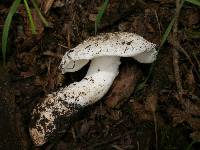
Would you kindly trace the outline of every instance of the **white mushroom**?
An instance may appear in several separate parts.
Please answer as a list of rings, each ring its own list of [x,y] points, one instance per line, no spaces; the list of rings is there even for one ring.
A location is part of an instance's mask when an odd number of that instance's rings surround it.
[[[43,144],[49,140],[60,134],[65,132],[69,123],[75,114],[83,108],[96,102],[100,99],[106,94],[113,82],[115,78],[118,74],[118,68],[120,64],[120,57],[132,57],[138,61],[142,63],[152,63],[156,58],[157,52],[155,48],[155,44],[149,42],[142,37],[138,35],[132,33],[122,32],[118,32],[112,33],[101,34],[98,36],[90,38],[69,51],[64,55],[61,63],[60,68],[63,74],[66,72],[73,72],[79,70],[91,60],[91,63],[88,71],[85,77],[79,82],[75,82],[64,88],[62,88],[52,94],[50,94],[37,105],[32,114],[32,120],[30,128],[30,134],[33,140],[34,144],[38,146]]]

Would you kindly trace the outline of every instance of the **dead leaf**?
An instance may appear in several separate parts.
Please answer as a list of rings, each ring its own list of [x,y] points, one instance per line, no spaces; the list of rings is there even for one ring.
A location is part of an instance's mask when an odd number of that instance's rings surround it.
[[[189,114],[196,116],[200,116],[200,106],[196,104],[195,104],[188,99],[186,99],[186,98],[182,100],[182,104],[184,107],[184,111]]]
[[[116,110],[110,109],[109,112],[110,115],[109,116],[111,119],[116,121],[119,120],[122,116],[122,112],[120,110]]]
[[[137,102],[133,102],[135,103],[132,103],[132,106],[131,104],[133,112],[137,114],[140,120],[151,121],[153,121],[153,118],[152,113],[145,111],[144,105],[141,104]]]
[[[43,1],[42,4],[42,9],[45,14],[47,13],[52,6],[54,2],[54,0],[45,0],[47,1]]]
[[[157,95],[156,93],[150,93],[147,97],[145,104],[145,108],[147,111],[154,112],[156,111],[157,101],[158,96]]]
[[[113,108],[115,107],[119,107],[119,105],[123,104],[130,96],[133,92],[136,85],[141,78],[142,77],[142,73],[140,69],[139,69],[137,65],[132,62],[128,62],[120,67],[119,75],[118,75],[113,84],[110,91],[109,91],[107,96],[106,97],[106,102],[105,100],[106,105]]]
[[[173,122],[173,126],[177,126],[179,124],[183,123],[184,121],[188,122],[188,119],[192,116],[190,114],[186,113],[185,112],[180,110],[176,108],[171,107],[171,108],[168,109],[168,113],[172,116]]]

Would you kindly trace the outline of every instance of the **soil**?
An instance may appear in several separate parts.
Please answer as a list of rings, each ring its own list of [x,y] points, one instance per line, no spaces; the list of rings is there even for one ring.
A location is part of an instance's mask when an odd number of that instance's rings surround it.
[[[199,32],[200,28],[200,7],[187,2],[184,3],[177,21],[177,32],[174,26],[171,33],[164,45],[160,49],[159,46],[162,38],[170,22],[177,12],[176,1],[172,0],[110,0],[97,31],[97,33],[121,31],[132,32],[139,34],[148,40],[158,45],[159,53],[157,60],[153,65],[141,64],[131,59],[124,58],[120,67],[121,73],[108,93],[102,100],[95,104],[84,109],[73,122],[69,122],[70,125],[65,134],[51,141],[40,147],[35,147],[31,139],[28,131],[32,110],[36,105],[45,95],[71,83],[82,79],[86,72],[88,65],[79,71],[74,73],[67,73],[63,76],[58,68],[58,66],[64,53],[91,36],[95,36],[95,19],[103,2],[102,0],[49,0],[45,1],[38,1],[42,12],[49,23],[49,27],[45,27],[31,4],[32,15],[37,29],[37,35],[32,35],[25,7],[22,3],[13,18],[8,39],[7,58],[6,65],[0,67],[0,149],[4,150],[23,150],[30,149],[43,150],[85,149],[148,150],[152,150],[156,149],[161,150],[196,150],[200,148],[200,42],[200,36]],[[0,1],[0,36],[4,26],[4,22],[13,1]],[[148,78],[147,82],[143,82]]]

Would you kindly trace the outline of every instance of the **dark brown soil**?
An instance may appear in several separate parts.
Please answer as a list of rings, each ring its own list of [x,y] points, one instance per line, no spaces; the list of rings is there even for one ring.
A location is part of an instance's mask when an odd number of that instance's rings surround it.
[[[8,42],[7,61],[6,66],[0,65],[0,149],[4,150],[33,149],[57,150],[76,149],[110,149],[123,150],[127,149],[134,150],[152,150],[156,149],[163,150],[196,150],[200,148],[200,53],[200,37],[199,33],[200,29],[200,8],[185,1],[178,18],[178,33],[170,35],[167,41],[160,50],[157,61],[154,63],[149,80],[143,84],[150,71],[151,65],[142,65],[130,59],[122,59],[121,69],[122,73],[113,86],[107,95],[98,103],[83,110],[74,122],[71,122],[69,127],[64,135],[48,143],[41,147],[35,147],[32,142],[28,130],[32,109],[45,95],[54,91],[60,87],[65,86],[72,82],[80,80],[84,75],[88,66],[77,72],[63,75],[59,71],[58,66],[63,54],[72,47],[74,47],[85,39],[95,34],[94,29],[95,19],[99,8],[102,4],[103,0],[73,0],[69,1],[59,0],[54,0],[53,5],[47,8],[50,0],[44,2],[40,1],[41,8],[51,27],[44,27],[33,7],[30,5],[33,17],[37,27],[37,35],[31,34],[26,12],[23,5],[20,6],[12,21]],[[134,32],[159,45],[168,25],[174,16],[177,9],[175,0],[110,0],[104,16],[98,29],[98,33],[120,31]],[[0,1],[0,35],[2,35],[3,25],[11,5],[11,1]],[[130,84],[125,84],[130,77]],[[122,66],[125,66],[126,70],[122,70]],[[137,68],[133,68],[134,64]]]

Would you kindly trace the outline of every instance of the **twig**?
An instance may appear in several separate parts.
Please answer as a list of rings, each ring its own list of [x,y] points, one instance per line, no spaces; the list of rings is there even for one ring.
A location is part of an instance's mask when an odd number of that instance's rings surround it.
[[[177,50],[185,55],[189,61],[192,66],[194,70],[197,75],[197,76],[200,81],[200,76],[198,71],[193,62],[191,58],[187,52],[185,50],[175,38],[174,40],[174,36],[170,41],[170,42]]]
[[[174,73],[176,81],[177,90],[179,95],[179,99],[182,99],[183,90],[182,85],[180,74],[179,63],[178,65],[179,59],[179,53],[178,53],[176,48],[174,48],[172,50],[173,55],[173,59]],[[176,9],[175,18],[176,18],[174,23],[173,30],[173,40],[178,41],[178,19],[180,12],[182,6],[184,2],[183,0],[176,0]],[[174,42],[172,43],[174,47],[175,47]]]
[[[113,148],[117,150],[126,150],[116,145],[112,145],[112,149]]]
[[[157,16],[157,11],[156,10],[154,11],[157,22],[160,36],[161,36],[161,25],[159,21],[158,14]]]
[[[180,12],[181,7],[180,6],[180,0],[176,0],[176,9],[175,18],[176,18],[174,23],[173,30],[173,36],[177,37],[178,25],[178,19]]]
[[[56,58],[61,59],[62,57],[63,56],[56,53],[54,53],[50,51],[46,51],[42,53],[44,54],[43,55],[51,56]]]
[[[177,90],[179,95],[179,99],[182,99],[183,90],[182,85],[180,74],[179,63],[178,65],[179,55],[176,49],[174,49],[176,48],[172,49],[173,57],[173,61],[174,73],[176,81]]]
[[[194,69],[195,73],[196,73],[199,80],[200,80],[200,76],[198,71],[195,66],[192,60],[188,54],[180,44],[178,40],[178,19],[180,12],[181,9],[184,3],[184,0],[176,0],[176,7],[175,20],[173,28],[173,36],[170,41],[170,38],[169,41],[173,46],[174,48],[185,55],[191,64]]]
[[[61,44],[57,44],[60,46],[66,49],[68,49],[70,48]]]
[[[137,150],[140,150],[140,145],[138,140],[137,143]]]
[[[72,126],[71,131],[72,135],[75,142],[77,142],[76,134],[74,128]]]
[[[155,139],[156,137],[155,141],[156,139],[156,150],[158,150],[158,134],[157,130],[158,128],[156,115],[155,110],[153,113],[154,125]]]
[[[193,53],[193,56],[195,59],[199,69],[200,69],[200,63],[195,53]]]

